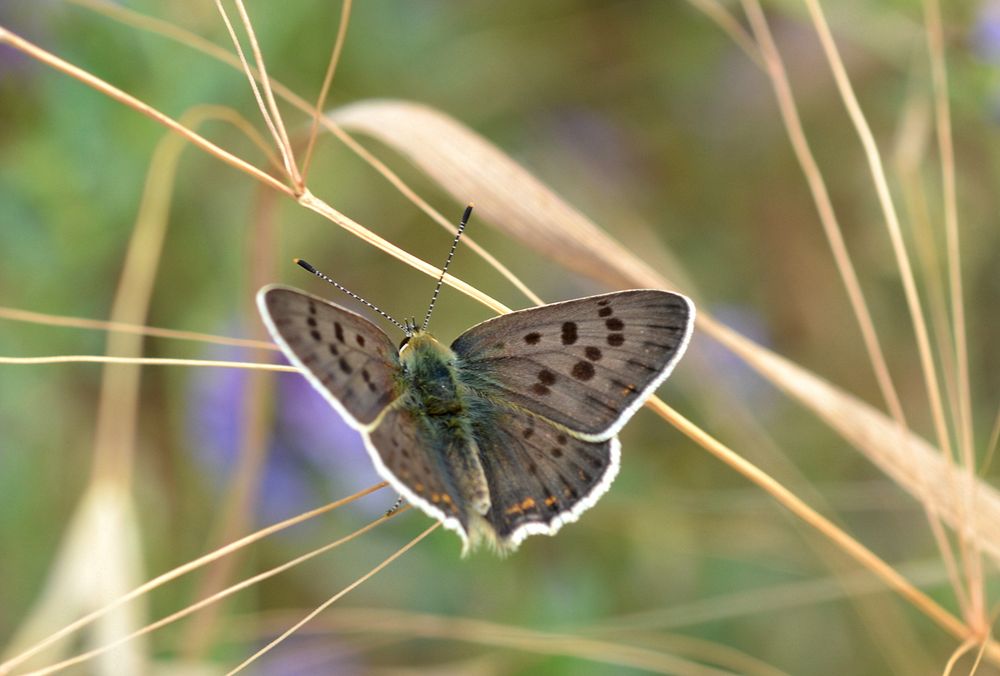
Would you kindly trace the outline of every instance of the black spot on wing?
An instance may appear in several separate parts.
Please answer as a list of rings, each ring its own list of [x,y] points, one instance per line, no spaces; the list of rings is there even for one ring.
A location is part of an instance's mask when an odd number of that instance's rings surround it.
[[[571,345],[576,343],[578,339],[578,328],[576,322],[568,321],[562,324],[562,329],[561,340],[563,345]]]
[[[595,376],[595,368],[590,362],[582,361],[578,361],[572,368],[571,372],[574,378],[583,381],[589,381]]]

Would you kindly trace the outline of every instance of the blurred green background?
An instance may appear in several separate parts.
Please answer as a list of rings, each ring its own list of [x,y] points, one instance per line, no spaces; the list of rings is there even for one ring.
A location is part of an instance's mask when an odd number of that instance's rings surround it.
[[[558,193],[652,263],[680,260],[706,307],[736,329],[877,406],[882,404],[860,337],[765,76],[704,14],[685,2],[419,2],[368,0],[356,4],[329,104],[384,97],[416,100],[451,115],[496,143]],[[856,566],[741,478],[645,411],[623,432],[623,472],[600,504],[554,538],[534,537],[504,561],[484,551],[461,561],[456,536],[441,530],[335,607],[348,625],[352,606],[461,616],[561,633],[578,632],[637,612],[656,611],[619,634],[592,634],[694,659],[722,658],[720,646],[701,652],[675,640],[678,634],[737,649],[789,674],[939,673],[957,643],[876,583],[850,600],[832,575]],[[0,48],[0,306],[62,315],[107,319],[154,150],[168,132],[145,117],[8,48]],[[274,279],[327,294],[289,261],[300,255],[397,317],[423,313],[433,282],[285,199],[270,205],[251,179],[193,148],[182,156],[148,324],[248,338],[262,331],[250,300],[261,271],[259,218],[278,232],[265,253]],[[956,608],[920,506],[830,430],[701,335],[692,353],[661,392],[667,401],[835,518],[869,547]],[[51,562],[90,475],[101,369],[96,365],[0,366],[0,645],[17,630],[43,588]],[[250,376],[238,371],[151,366],[143,371],[134,486],[148,578],[217,546],[225,496],[249,425],[243,403]],[[1000,392],[1000,287],[996,192],[1000,109],[1000,3],[976,2],[945,8],[977,447],[984,452]],[[867,167],[803,7],[783,0],[766,6],[813,147],[822,168],[913,428],[930,439],[931,428],[911,327]],[[200,103],[230,106],[263,129],[244,75],[186,47],[64,2],[0,4],[0,24],[176,118]],[[918,186],[936,228],[942,214],[920,2],[828,3],[829,19],[885,158],[907,229],[910,225],[895,163],[900,138],[924,142]],[[358,441],[295,375],[283,375],[268,406],[267,459],[252,489],[248,528],[261,526],[359,490],[377,480]],[[626,674],[606,663],[380,633],[333,630],[299,637],[268,656],[261,673],[371,673],[408,667],[480,673]],[[224,606],[201,657],[229,667],[429,525],[427,517],[412,511],[339,550],[245,592]],[[347,215],[427,261],[443,260],[450,238],[337,141],[323,137],[308,181],[313,192]],[[310,100],[316,96],[338,25],[339,2],[248,3],[271,75]],[[277,564],[367,523],[395,499],[385,491],[261,544],[239,558],[233,580]],[[536,254],[475,220],[469,232],[546,299],[558,300],[601,290],[592,281],[554,269]],[[102,354],[104,333],[0,320],[0,356]],[[127,3],[228,48],[228,36],[211,2]],[[435,316],[435,333],[446,342],[490,312],[447,288]],[[467,250],[460,250],[452,272],[513,307],[528,302]],[[457,220],[462,208],[390,150],[362,139],[444,214]],[[147,356],[260,359],[233,349],[149,338]],[[168,669],[195,641],[183,623],[153,636],[155,655]],[[232,126],[212,122],[200,130],[225,148],[263,167],[262,155]],[[151,595],[153,619],[195,600],[199,575]],[[286,106],[286,122],[297,135],[308,129],[303,117]]]

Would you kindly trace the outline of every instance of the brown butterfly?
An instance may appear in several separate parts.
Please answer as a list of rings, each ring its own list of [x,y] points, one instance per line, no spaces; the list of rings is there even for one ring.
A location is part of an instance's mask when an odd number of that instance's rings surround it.
[[[669,374],[684,352],[692,335],[695,308],[686,296],[659,290],[627,290],[545,305],[506,314],[471,327],[448,347],[426,332],[433,300],[422,325],[398,322],[366,302],[405,333],[399,347],[375,324],[350,310],[293,288],[273,285],[261,289],[256,300],[265,323],[281,349],[346,421],[361,433],[378,473],[409,501],[460,535],[464,550],[484,539],[501,551],[511,551],[530,534],[553,534],[591,507],[609,487],[621,464],[618,432]],[[448,263],[473,208],[466,208]],[[307,270],[337,285],[304,261],[297,261]]]

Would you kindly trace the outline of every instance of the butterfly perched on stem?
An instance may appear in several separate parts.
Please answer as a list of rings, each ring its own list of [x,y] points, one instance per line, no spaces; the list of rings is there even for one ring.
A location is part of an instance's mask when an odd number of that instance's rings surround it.
[[[293,288],[273,285],[261,289],[256,299],[264,322],[281,349],[344,419],[361,433],[378,473],[410,502],[460,535],[464,552],[484,539],[501,552],[513,551],[529,534],[553,534],[591,507],[609,487],[620,466],[619,430],[671,372],[691,338],[695,309],[686,296],[659,290],[627,290],[535,307],[499,316],[472,327],[447,347],[425,331],[444,276],[473,207],[466,210],[422,325],[398,322],[302,261],[295,262],[361,301],[404,332],[398,347],[381,328],[357,313]]]

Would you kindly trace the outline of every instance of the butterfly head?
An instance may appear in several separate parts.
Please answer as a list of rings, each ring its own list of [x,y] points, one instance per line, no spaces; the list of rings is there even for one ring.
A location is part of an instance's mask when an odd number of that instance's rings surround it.
[[[450,361],[454,356],[450,349],[441,343],[428,332],[415,325],[408,319],[403,325],[410,327],[398,347],[403,363],[421,358],[425,355],[433,355],[439,359]]]
[[[397,348],[401,351],[407,346],[414,337],[422,334],[426,334],[426,331],[417,324],[415,318],[406,318],[401,327],[404,333],[404,337]]]

